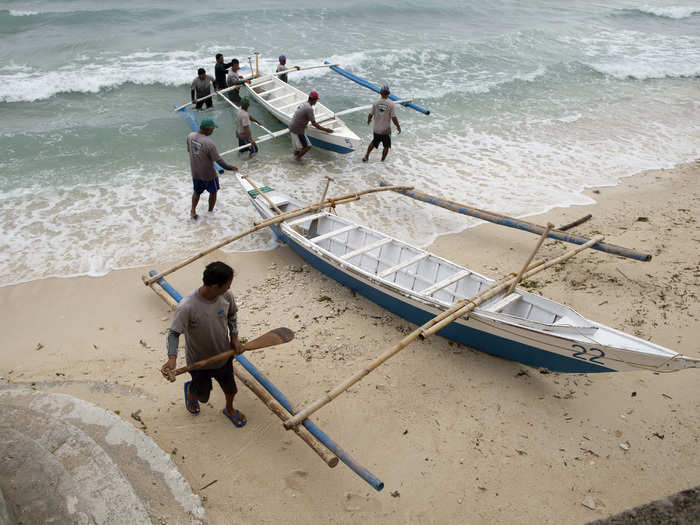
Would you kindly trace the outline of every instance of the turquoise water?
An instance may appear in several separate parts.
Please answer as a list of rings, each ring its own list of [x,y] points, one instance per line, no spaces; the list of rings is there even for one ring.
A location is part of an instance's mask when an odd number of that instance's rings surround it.
[[[188,100],[190,83],[198,66],[213,70],[215,52],[247,62],[256,50],[262,54],[261,70],[272,71],[281,52],[288,56],[288,65],[310,66],[329,60],[378,83],[390,83],[393,92],[431,110],[431,116],[400,108],[401,133],[386,163],[360,163],[361,152],[343,156],[314,149],[301,167],[292,162],[288,137],[265,143],[256,159],[228,158],[254,179],[312,201],[320,197],[326,173],[336,178],[329,194],[375,185],[381,180],[407,184],[469,204],[513,215],[532,214],[554,206],[589,202],[582,192],[585,186],[612,184],[643,169],[670,166],[700,157],[700,3],[612,1],[598,3],[558,0],[475,2],[441,1],[425,2],[255,2],[255,7],[214,1],[199,5],[178,1],[141,3],[72,1],[0,2],[0,108],[2,151],[0,161],[0,285],[53,276],[98,275],[117,268],[177,260],[245,228],[256,218],[231,176],[224,175],[216,213],[196,223],[187,221],[191,184],[184,139],[190,128],[171,108]],[[442,233],[462,230],[474,221],[388,194],[345,207],[344,214],[423,246]],[[329,71],[317,69],[289,77],[301,90],[317,89],[324,104],[336,111],[372,102],[377,95]],[[232,146],[234,114],[219,100],[207,113],[220,124],[213,137],[222,151]],[[269,232],[254,235],[231,246],[231,250],[271,249],[275,243]],[[346,116],[347,125],[366,140],[370,135],[365,113]],[[271,128],[281,127],[254,105],[251,112]]]

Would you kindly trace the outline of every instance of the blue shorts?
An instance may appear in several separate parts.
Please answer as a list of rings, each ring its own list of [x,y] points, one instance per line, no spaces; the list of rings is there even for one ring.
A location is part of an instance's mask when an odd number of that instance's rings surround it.
[[[292,141],[294,151],[299,151],[307,147],[311,146],[310,142],[308,138],[305,134],[300,134],[290,133]]]
[[[201,195],[205,190],[212,194],[217,192],[220,188],[218,175],[215,179],[206,181],[199,179],[193,179],[194,193]]]
[[[250,146],[247,148],[240,150],[241,152],[248,151],[252,153],[257,153],[259,150],[257,143],[254,147]],[[246,137],[244,138],[238,137],[239,148],[240,147],[250,143],[249,142]]]

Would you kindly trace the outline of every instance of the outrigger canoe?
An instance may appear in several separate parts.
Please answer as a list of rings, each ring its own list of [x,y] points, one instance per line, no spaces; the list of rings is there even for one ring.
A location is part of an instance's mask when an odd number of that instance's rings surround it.
[[[493,284],[494,280],[405,242],[337,215],[322,211],[293,218],[271,227],[278,238],[287,244],[313,267],[399,316],[417,325],[421,325],[450,307]],[[466,316],[457,319],[437,334],[474,348],[537,368],[566,373],[591,373],[642,370],[668,372],[689,368],[700,368],[700,359],[683,356],[674,351],[587,319],[569,307],[517,288],[511,294],[504,292],[485,302]],[[254,186],[239,176],[239,181],[257,212],[265,219],[277,215],[271,203],[284,213],[304,206],[300,201],[278,190],[257,186],[264,195],[259,195]]]
[[[250,84],[244,84],[251,98],[263,107],[284,125],[288,126],[297,107],[308,99],[308,95],[291,85],[282,81],[275,75],[266,75],[252,79]],[[350,153],[360,146],[361,140],[345,123],[323,104],[317,102],[314,106],[315,118],[317,122],[323,122],[323,126],[333,129],[333,133],[326,133],[311,126],[307,127],[306,134],[314,146],[343,154]]]

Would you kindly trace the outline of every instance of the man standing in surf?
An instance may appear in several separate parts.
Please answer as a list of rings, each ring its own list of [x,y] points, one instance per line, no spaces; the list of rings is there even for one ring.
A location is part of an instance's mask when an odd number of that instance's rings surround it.
[[[205,69],[199,67],[198,72],[198,76],[192,81],[191,88],[191,94],[192,104],[195,104],[197,110],[201,109],[205,103],[208,109],[213,106],[213,97],[210,97],[205,100],[197,101],[197,99],[211,95],[211,84],[214,84],[215,90],[218,90],[215,83],[215,79],[211,75],[207,75]]]
[[[215,67],[215,87],[219,90],[227,88],[227,82],[226,78],[227,74],[227,70],[231,67],[233,62],[225,63],[223,55],[221,53],[217,53],[215,57],[216,62]]]
[[[240,68],[238,59],[233,59],[231,63],[231,69],[226,79],[228,87],[236,87],[229,92],[229,99],[236,104],[240,104],[241,99],[240,94],[240,86],[246,82],[250,83],[250,79],[244,80],[238,72]]]
[[[324,127],[317,123],[315,119],[313,106],[317,103],[319,96],[316,91],[311,91],[307,101],[298,106],[289,124],[289,129],[294,151],[294,159],[298,161],[311,149],[311,144],[308,138],[305,134],[305,129],[308,123],[309,123],[318,129],[327,133],[333,133],[333,129]]]
[[[363,162],[367,162],[371,151],[382,143],[383,147],[381,161],[385,160],[391,147],[391,121],[395,125],[399,134],[401,133],[401,128],[395,113],[395,105],[393,101],[388,98],[390,91],[388,85],[383,85],[380,90],[381,98],[374,102],[371,110],[368,116],[367,124],[369,125],[374,117],[375,120],[373,134],[373,139],[369,146],[365,155],[362,159]]]
[[[237,318],[237,307],[230,289],[234,275],[233,269],[225,263],[216,261],[207,265],[203,273],[202,286],[185,297],[178,305],[166,341],[168,360],[161,368],[162,374],[171,381],[175,379],[172,372],[176,367],[179,337],[184,332],[186,341],[186,360],[188,365],[210,358],[233,349],[240,353],[244,349],[238,337]],[[195,415],[200,414],[200,402],[204,403],[208,402],[212,388],[212,379],[216,379],[225,395],[226,407],[222,412],[237,428],[246,425],[246,416],[233,407],[233,399],[237,392],[233,371],[232,356],[226,361],[189,371],[192,379],[184,384],[184,394],[186,410]]]
[[[214,162],[218,163],[223,169],[231,171],[238,171],[236,167],[225,162],[220,155],[213,140],[209,138],[217,126],[211,118],[202,119],[199,131],[190,133],[187,137],[187,146],[194,189],[192,199],[190,217],[194,220],[199,219],[196,210],[201,195],[205,190],[209,192],[209,212],[213,212],[217,198],[217,193],[220,187],[218,174],[213,165]]]

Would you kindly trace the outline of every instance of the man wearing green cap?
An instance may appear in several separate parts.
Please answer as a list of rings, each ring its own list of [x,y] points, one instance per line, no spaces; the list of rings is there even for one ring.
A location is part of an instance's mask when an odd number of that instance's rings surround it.
[[[187,137],[187,145],[194,188],[190,217],[195,221],[198,217],[196,209],[201,195],[205,190],[209,192],[209,212],[213,212],[217,197],[217,193],[220,188],[218,174],[213,165],[214,162],[218,163],[224,170],[237,171],[236,167],[229,164],[222,159],[213,140],[209,138],[217,126],[212,118],[204,118],[201,123],[199,131],[190,133]]]
[[[250,143],[250,147],[238,151],[240,152],[249,151],[249,158],[251,158],[258,152],[258,148],[254,140],[253,140],[250,128],[250,120],[261,126],[263,125],[248,113],[250,102],[246,96],[241,99],[241,106],[237,113],[236,126],[236,133],[240,147]]]

